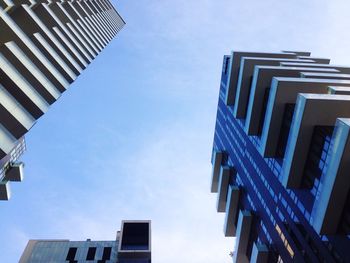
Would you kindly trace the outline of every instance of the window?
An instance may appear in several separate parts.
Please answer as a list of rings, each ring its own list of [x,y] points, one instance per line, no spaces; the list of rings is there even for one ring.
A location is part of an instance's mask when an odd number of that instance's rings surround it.
[[[230,62],[230,58],[231,57],[227,56],[224,61],[224,74],[226,75],[228,72],[228,66]]]
[[[75,260],[75,256],[77,251],[77,248],[75,247],[70,247],[66,257],[67,262],[68,261],[73,261]]]
[[[261,135],[263,127],[265,120],[265,115],[267,107],[270,91],[270,87],[269,87],[265,88],[265,89],[263,101],[263,105],[260,117],[259,127],[258,134]]]
[[[295,104],[286,104],[284,111],[282,126],[280,132],[278,145],[276,154],[278,158],[283,158],[285,153],[286,147],[288,140],[290,128],[292,121],[294,112]]]
[[[303,181],[302,184],[304,188],[312,189],[315,185],[315,180],[318,185],[318,180],[321,176],[324,165],[328,151],[332,134],[334,127],[332,126],[315,126],[307,158],[304,169]],[[316,193],[316,187],[315,189],[315,195]]]
[[[103,253],[102,260],[110,260],[112,247],[104,247]]]
[[[343,210],[339,226],[338,227],[338,232],[344,234],[349,234],[350,232],[350,194],[349,192],[343,209]]]
[[[96,251],[96,247],[90,247],[88,250],[88,251],[87,255],[86,260],[94,260],[95,258]]]

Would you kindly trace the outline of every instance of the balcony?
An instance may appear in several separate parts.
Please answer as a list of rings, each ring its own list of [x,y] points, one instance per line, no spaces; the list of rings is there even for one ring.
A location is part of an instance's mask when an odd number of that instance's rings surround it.
[[[248,135],[259,135],[261,132],[261,127],[264,119],[269,92],[272,80],[275,77],[299,77],[301,72],[334,73],[339,71],[335,69],[331,68],[318,68],[296,67],[267,66],[255,66],[251,88],[247,112],[246,126],[245,128]]]
[[[346,215],[344,214],[345,206],[349,199],[350,183],[349,171],[350,169],[350,119],[341,119],[337,119],[334,132],[331,141],[330,148],[327,155],[326,164],[326,170],[322,175],[321,179],[322,191],[320,191],[320,195],[316,200],[312,211],[313,225],[316,231],[320,234],[326,234],[331,235],[336,234],[340,229],[348,235],[350,232],[348,226],[343,227],[340,225],[341,221],[346,221]]]
[[[5,201],[9,200],[11,195],[9,182],[5,181],[1,181],[0,184],[0,200],[5,200]]]
[[[331,94],[346,95],[350,95],[350,87],[342,86],[329,86],[328,89],[328,93]]]
[[[253,218],[252,214],[248,211],[240,211],[239,214],[237,226],[237,234],[235,247],[233,259],[233,262],[237,262],[244,263],[249,262],[247,255],[247,250],[250,237],[252,222]]]
[[[238,79],[239,71],[242,56],[243,57],[254,57],[277,58],[287,58],[294,59],[298,56],[294,53],[270,53],[248,52],[232,52],[229,67],[229,77],[227,85],[226,94],[226,105],[230,106],[234,105],[235,101],[236,91]]]
[[[303,171],[307,157],[313,132],[315,126],[334,126],[338,117],[346,118],[350,117],[350,96],[322,94],[299,94],[296,105],[292,124],[290,130],[281,176],[282,175],[281,181],[283,185],[288,188],[300,188],[303,175]],[[327,111],[320,111],[320,109],[327,109]]]
[[[219,182],[218,186],[217,205],[217,212],[225,212],[226,208],[226,203],[228,191],[228,187],[231,177],[235,174],[235,170],[231,167],[227,166],[222,166],[220,170]]]
[[[151,221],[145,220],[123,220],[121,230],[118,251],[118,258],[123,260],[127,259],[131,261],[138,259],[146,259],[151,260]]]
[[[254,74],[255,66],[279,66],[281,62],[285,61],[294,62],[301,63],[299,64],[314,62],[311,60],[292,59],[282,58],[275,58],[253,57],[242,57],[239,70],[239,74],[236,88],[236,92],[234,108],[234,116],[237,118],[245,118],[246,114],[247,105],[248,103],[252,80]]]
[[[219,178],[220,173],[221,165],[223,162],[224,157],[225,153],[221,151],[216,151],[213,153],[212,166],[212,177],[211,188],[211,192],[214,193],[218,192],[218,188]]]
[[[304,78],[309,78],[326,79],[333,79],[346,80],[350,80],[350,74],[333,73],[329,73],[311,72],[301,72],[301,77]]]
[[[237,219],[237,218],[239,207],[238,209],[240,194],[240,189],[239,187],[230,185],[228,189],[226,205],[225,213],[226,211],[225,218],[224,229],[224,233],[226,237],[232,237],[236,236],[237,224],[236,225]]]
[[[254,243],[251,257],[250,262],[251,263],[268,263],[269,251],[266,245],[262,244]]]
[[[266,112],[261,118],[264,118],[264,122],[262,130],[260,152],[265,157],[276,157],[277,150],[282,126],[285,109],[287,104],[295,104],[299,93],[327,94],[329,86],[350,86],[350,81],[326,79],[309,79],[277,77],[273,79],[270,89]]]
[[[336,69],[340,72],[345,74],[349,74],[350,72],[350,67],[343,66],[337,65],[324,64],[320,63],[303,63],[303,64],[291,62],[281,62],[280,64],[281,66],[292,67],[301,67],[324,68],[332,68]]]
[[[24,164],[23,162],[20,162],[16,163],[10,163],[8,168],[5,173],[4,180],[5,181],[17,182],[21,182],[23,179],[23,172]]]

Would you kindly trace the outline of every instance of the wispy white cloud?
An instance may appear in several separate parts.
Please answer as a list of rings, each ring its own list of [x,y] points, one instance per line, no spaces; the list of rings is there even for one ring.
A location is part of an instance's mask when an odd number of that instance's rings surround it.
[[[65,191],[71,192],[71,196],[63,196],[59,199],[59,191],[48,198],[40,211],[55,229],[50,231],[51,237],[76,239],[89,237],[95,239],[112,238],[120,220],[127,218],[136,219],[153,219],[153,240],[154,262],[201,262],[229,262],[230,258],[228,254],[233,247],[233,239],[225,239],[222,233],[223,215],[215,214],[215,195],[209,195],[211,139],[213,130],[204,129],[205,124],[199,116],[194,116],[192,123],[180,120],[156,128],[149,134],[140,138],[129,138],[129,140],[137,140],[140,146],[134,150],[127,149],[127,143],[121,148],[116,148],[114,152],[110,152],[108,157],[101,159],[89,157],[85,160],[86,164],[80,172],[78,180],[67,186],[65,181],[55,180],[55,184],[49,187],[66,187]],[[96,145],[92,150],[95,154],[100,147]],[[195,125],[198,129],[188,129],[189,125]],[[68,170],[66,175],[72,175]],[[203,249],[208,246],[208,250]]]

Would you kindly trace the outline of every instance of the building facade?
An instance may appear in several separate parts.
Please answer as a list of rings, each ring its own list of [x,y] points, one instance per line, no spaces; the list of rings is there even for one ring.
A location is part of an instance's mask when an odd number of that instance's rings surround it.
[[[30,240],[27,245],[18,263],[87,263],[91,262],[100,263],[151,263],[151,221],[146,221],[140,220],[134,221],[126,220],[121,223],[121,230],[117,232],[116,240],[108,241],[93,241],[89,239],[85,241],[53,240]]]
[[[17,173],[22,172],[23,164],[17,162],[18,158],[25,148],[24,135],[60,96],[124,26],[125,22],[108,0],[29,0],[25,1],[13,0],[0,0],[0,166],[0,200],[8,200],[10,196],[9,181],[21,181],[22,175]]]
[[[309,52],[282,51],[278,53],[234,52],[230,55],[224,57],[212,156],[213,169],[212,173],[211,192],[217,193],[217,211],[225,213],[224,232],[225,236],[237,237],[233,254],[233,262],[350,262],[350,139],[350,68],[331,64],[329,59],[311,57]]]

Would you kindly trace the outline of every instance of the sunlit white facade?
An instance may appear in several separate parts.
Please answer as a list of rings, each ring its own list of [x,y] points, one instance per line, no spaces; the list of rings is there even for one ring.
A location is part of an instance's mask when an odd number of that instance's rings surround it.
[[[0,161],[1,168],[0,177],[0,199],[6,200],[10,197],[9,186],[9,179],[6,175],[6,171],[11,168],[25,148],[23,136],[62,94],[123,27],[125,23],[119,14],[108,0],[30,0],[26,1],[12,0],[0,0]],[[22,151],[18,151],[20,147]]]

